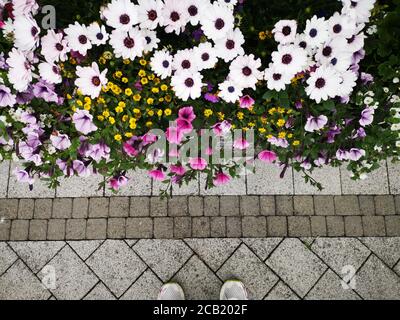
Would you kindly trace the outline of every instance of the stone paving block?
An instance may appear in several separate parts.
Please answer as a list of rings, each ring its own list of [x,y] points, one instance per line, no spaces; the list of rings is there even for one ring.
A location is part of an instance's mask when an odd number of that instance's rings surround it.
[[[95,286],[98,281],[98,279],[93,273],[69,246],[65,246],[46,266],[50,266],[53,267],[56,273],[56,289],[52,289],[52,292],[55,297],[60,300],[76,300],[81,299]],[[41,279],[46,275],[42,271],[38,274]]]
[[[338,167],[325,166],[323,167],[314,169],[312,173],[309,175],[322,185],[323,189],[320,191],[315,187],[310,184],[305,182],[304,175],[302,172],[298,172],[294,169],[294,193],[297,195],[341,195],[341,190],[340,171]]]
[[[109,218],[107,224],[107,238],[112,239],[121,239],[125,238],[126,220],[125,218]]]
[[[257,196],[241,196],[240,199],[240,211],[242,216],[256,216],[260,215],[260,206],[259,197]]]
[[[276,214],[281,216],[284,215],[288,216],[289,215],[293,215],[294,208],[293,207],[293,197],[291,196],[276,196]]]
[[[400,194],[400,164],[399,162],[393,163],[389,158],[387,161],[388,170],[388,174],[390,186],[390,193],[396,195]]]
[[[331,216],[335,214],[334,197],[332,196],[314,196],[314,204],[315,214],[318,215]]]
[[[323,263],[319,258],[298,239],[292,239],[288,238],[284,240],[266,261],[266,264],[274,271],[278,274],[284,282],[301,297],[304,297],[307,292],[311,289],[325,271],[327,267]]]
[[[35,199],[34,218],[37,219],[50,219],[52,214],[53,206],[53,200],[51,199],[37,199],[36,201]]]
[[[260,211],[261,215],[269,216],[270,215],[275,215],[276,211],[275,204],[275,197],[273,196],[260,196]]]
[[[84,300],[100,300],[105,301],[110,300],[114,300],[116,299],[114,295],[110,292],[102,282],[99,282],[84,298]]]
[[[29,231],[29,240],[46,240],[47,236],[47,220],[30,220]]]
[[[149,268],[143,273],[137,281],[133,283],[131,287],[127,290],[121,298],[121,300],[128,300],[132,301],[141,300],[156,300],[158,296],[160,289],[163,284]]]
[[[10,240],[23,241],[24,241],[28,240],[29,234],[29,220],[13,220],[11,226]]]
[[[200,184],[200,195],[206,196],[219,195],[217,196],[238,195],[246,195],[246,180],[245,176],[238,177],[231,180],[228,184],[220,186],[216,186],[212,188],[205,189],[206,183],[206,175],[201,173],[199,182]]]
[[[291,195],[294,193],[293,182],[293,173],[291,168],[287,168],[284,179],[280,179],[281,169],[274,165],[269,165],[257,160],[256,163],[256,174],[249,174],[247,178],[247,191],[249,195]],[[275,183],[268,183],[272,180]]]
[[[16,199],[0,199],[0,218],[7,219],[16,219],[18,214],[18,200]]]
[[[375,215],[375,206],[374,197],[372,196],[364,195],[360,195],[359,198],[360,213],[363,215]]]
[[[71,247],[78,255],[82,260],[85,260],[105,241],[101,240],[91,240],[87,241],[68,241],[68,245],[72,246]]]
[[[396,195],[395,198],[395,204],[396,210],[396,214],[399,214],[400,216],[400,196],[398,195]]]
[[[174,227],[173,222],[174,224],[174,219],[169,217],[163,217],[165,218],[160,217],[162,218],[154,218],[154,238],[172,239],[174,234]]]
[[[10,248],[5,242],[0,242],[0,275],[4,273],[18,258],[17,256]]]
[[[378,196],[375,196],[375,204],[376,214],[379,215],[394,215],[396,214],[395,209],[394,197],[391,195],[382,195]]]
[[[327,225],[327,233],[329,237],[337,237],[344,236],[345,232],[344,227],[344,219],[343,217],[335,216],[328,216],[326,217]]]
[[[370,252],[358,239],[352,238],[317,238],[313,243],[311,249],[315,253],[331,268],[338,274],[343,274],[342,269],[346,266],[350,265],[356,270],[363,264],[370,254]]]
[[[313,197],[311,196],[294,196],[293,198],[294,214],[297,215],[308,215],[306,216],[314,215],[314,208]]]
[[[220,215],[223,216],[238,216],[240,215],[240,211],[239,196],[224,196],[220,198]]]
[[[146,217],[150,216],[150,198],[148,197],[131,197],[130,200],[130,216],[133,217]]]
[[[109,215],[109,207],[110,199],[108,198],[90,198],[89,203],[89,218],[107,218]]]
[[[164,283],[170,280],[175,273],[186,263],[192,254],[192,250],[182,241],[178,240],[150,240],[140,239],[132,248]]]
[[[386,238],[368,237],[364,237],[359,240],[366,245],[376,255],[382,260],[391,268],[393,268],[400,258],[400,238],[396,238],[390,237]]]
[[[65,242],[61,241],[27,241],[23,242],[20,241],[16,242],[9,242],[9,244],[17,254],[31,270],[35,273],[39,272],[65,245]]]
[[[73,200],[72,217],[75,218],[87,218],[88,214],[89,200],[88,198],[74,198]]]
[[[397,236],[400,236],[400,216],[387,216],[386,218],[385,216],[386,234],[389,237]]]
[[[299,300],[299,297],[286,285],[281,281],[279,281],[275,286],[268,294],[265,298],[264,300]]]
[[[183,196],[175,196],[168,200],[168,212],[169,216],[173,217],[182,216],[187,216],[188,214],[188,202],[187,197]]]
[[[353,215],[360,215],[360,212],[358,198],[357,196],[350,195],[348,196],[336,196],[334,197],[335,205],[335,214],[338,215],[344,216]]]
[[[175,217],[174,220],[174,238],[176,239],[191,238],[192,221],[190,217]]]
[[[373,300],[399,300],[400,284],[400,278],[374,255],[371,255],[367,261],[357,273],[357,286],[356,290],[364,299]]]
[[[5,220],[0,223],[0,241],[5,241],[9,240],[10,234],[11,224],[11,220]]]
[[[203,197],[188,196],[188,207],[189,215],[192,216],[203,216],[204,212],[203,211],[204,206],[203,203]]]
[[[153,237],[153,220],[150,218],[127,218],[126,225],[126,236],[128,239],[132,239],[149,238]]]
[[[311,236],[311,230],[310,219],[309,217],[297,216],[289,216],[288,219],[288,232],[289,236],[294,237],[306,237]]]
[[[135,171],[128,171],[127,176],[129,180],[128,184],[119,190],[117,194],[115,194],[110,190],[106,186],[105,195],[108,196],[152,196],[152,183],[151,179],[148,175],[147,170],[140,170]],[[159,196],[159,190],[154,191],[154,195]]]
[[[242,236],[245,237],[265,237],[267,233],[267,230],[266,217],[262,216],[256,217],[251,216],[247,216],[242,218]]]
[[[127,197],[111,197],[109,206],[110,206],[109,212],[109,216],[112,217],[128,217],[130,213],[130,207],[129,198]]]
[[[205,238],[210,236],[210,221],[209,217],[194,217],[192,221],[192,236],[196,238]]]
[[[19,201],[18,212],[18,219],[31,219],[33,218],[34,208],[34,199],[22,199]]]
[[[363,236],[363,229],[362,220],[360,216],[346,216],[345,218],[344,216],[345,231],[345,235],[349,237],[358,237]]]
[[[359,300],[361,299],[354,291],[349,288],[347,290],[343,288],[341,280],[332,270],[328,270],[321,278],[318,282],[310,291],[305,298],[307,300]]]
[[[85,239],[86,237],[86,220],[84,219],[68,219],[66,223],[66,239],[71,240],[78,240]]]
[[[287,228],[287,219],[286,217],[270,216],[272,217],[267,217],[267,233],[268,237],[282,237],[287,236],[288,233]]]
[[[364,232],[364,236],[385,236],[386,232],[385,225],[384,217],[380,216],[363,216],[362,219]]]
[[[31,272],[20,259],[12,265],[12,267],[7,270],[5,274],[0,277],[0,300],[47,300],[51,295],[51,293],[43,287],[41,283]]]
[[[311,218],[310,216],[311,230],[311,236],[316,237],[322,237],[327,235],[327,229],[326,218],[323,216],[312,216]]]
[[[238,279],[245,283],[249,293],[249,298],[259,300],[264,298],[264,297],[279,280],[277,276],[252,252],[250,251],[248,247],[242,244],[226,262],[222,266],[217,273],[222,280]]]
[[[368,179],[355,181],[351,179],[351,172],[347,170],[345,166],[340,167],[341,174],[342,188],[343,194],[349,194],[353,195],[356,194],[373,195],[388,194],[389,192],[388,176],[387,174],[386,161],[382,161],[380,168],[368,174]]]
[[[227,234],[226,236],[230,238],[239,237],[243,236],[242,235],[242,229],[241,218],[237,217],[226,217],[226,228]]]
[[[259,257],[264,261],[272,252],[278,245],[282,240],[281,238],[243,238],[242,241]]]
[[[146,268],[146,266],[141,260],[129,247],[124,241],[106,240],[86,261],[87,264],[110,290],[119,298],[143,272]]]
[[[0,198],[6,198],[7,196],[8,181],[9,177],[10,162],[8,161],[2,161],[4,162],[0,162]]]
[[[226,222],[225,217],[211,217],[210,220],[210,235],[212,238],[225,237],[226,235]]]
[[[209,267],[214,271],[217,271],[222,265],[231,255],[242,242],[238,239],[228,239],[221,238],[217,239],[186,239],[185,242],[206,264]]]
[[[90,240],[106,239],[107,235],[107,219],[89,219],[87,220],[86,233],[86,238]]]
[[[53,218],[62,219],[67,219],[72,217],[72,199],[68,198],[61,198],[59,199],[54,199],[53,202],[53,211],[52,216]]]
[[[168,203],[167,199],[162,199],[158,197],[151,197],[150,200],[150,215],[154,217],[166,217],[168,214]]]
[[[173,185],[172,188],[172,195],[199,195],[200,189],[199,183],[199,179],[191,180],[188,184],[184,183],[181,186],[177,185]],[[153,195],[157,195],[159,189],[155,189],[154,186],[155,184],[153,180]]]
[[[51,219],[48,221],[47,240],[64,240],[65,238],[66,220],[64,219]]]
[[[99,190],[99,184],[103,182],[104,180],[103,176],[99,175],[94,175],[84,178],[76,176],[65,178],[60,181],[60,186],[58,186],[56,192],[56,196],[61,198],[65,197],[69,198],[86,197],[102,197],[104,194],[104,189],[102,186]]]
[[[215,196],[206,196],[208,197],[204,197],[204,215],[207,216],[217,216],[219,215],[220,207],[220,202],[219,197]]]
[[[197,256],[193,256],[175,276],[172,280],[180,284],[185,292],[186,299],[191,300],[219,300],[219,294],[222,283],[215,275]]]

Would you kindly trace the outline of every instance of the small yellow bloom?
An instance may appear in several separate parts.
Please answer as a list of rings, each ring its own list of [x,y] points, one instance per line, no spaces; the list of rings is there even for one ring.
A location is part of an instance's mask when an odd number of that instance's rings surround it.
[[[129,65],[131,61],[128,59],[124,59],[123,62],[123,64],[128,65]]]
[[[105,104],[105,99],[101,97],[97,99],[97,103],[101,104]]]
[[[118,104],[119,107],[124,108],[126,107],[126,103],[124,101],[120,101]]]
[[[102,115],[106,118],[107,118],[111,115],[110,114],[108,110],[104,110],[106,111],[103,111]]]
[[[69,94],[67,94],[67,99],[70,100],[72,99],[72,96]]]
[[[139,94],[135,94],[133,97],[134,101],[139,102],[141,99],[141,95]]]
[[[120,80],[124,83],[128,83],[129,79],[128,81],[128,78],[124,77]]]
[[[151,81],[155,79],[155,75],[154,74],[150,74],[148,77],[149,81],[150,79]]]
[[[126,132],[125,135],[125,137],[130,138],[134,137],[133,136],[133,133],[129,132]]]
[[[278,109],[278,113],[282,114],[285,113],[285,108],[279,107]]]
[[[106,87],[110,89],[113,88],[114,84],[110,81],[109,81],[106,86],[108,86]]]
[[[145,59],[140,59],[139,63],[143,66],[146,66],[147,62]]]
[[[150,121],[149,121],[145,123],[147,124],[145,125],[148,127],[150,127],[154,124]]]
[[[286,136],[290,139],[294,136],[292,135],[294,134],[290,133]]]
[[[283,127],[285,125],[286,121],[283,119],[279,119],[277,122],[277,126],[279,127]]]
[[[252,128],[255,126],[255,123],[253,122],[249,122],[248,125],[251,129]]]
[[[133,130],[137,128],[137,126],[136,122],[131,122],[129,125],[130,129],[132,129]]]
[[[104,65],[104,63],[105,65],[107,61],[104,57],[100,57],[99,59],[99,63]]]
[[[153,81],[155,85],[158,85],[160,83],[160,79],[158,78],[154,78],[154,81]]]
[[[81,100],[77,100],[76,103],[78,106],[82,107],[83,106],[83,102]]]
[[[108,120],[109,121],[111,125],[115,124],[115,119],[113,117],[109,117]]]
[[[261,31],[260,33],[259,31],[259,39],[263,41],[267,38],[266,32],[265,31]]]
[[[163,114],[163,110],[159,109],[157,112],[158,117],[161,117]]]
[[[153,98],[149,98],[146,100],[147,104],[152,105],[154,103],[154,99]]]
[[[219,120],[222,121],[226,118],[225,117],[224,113],[220,112],[218,112],[217,115]]]
[[[116,134],[114,137],[115,140],[119,142],[120,141],[122,140],[122,136],[120,134]]]
[[[164,102],[164,98],[162,97],[157,100],[160,102]]]
[[[128,89],[125,89],[125,95],[129,96],[128,97],[132,95],[133,93],[131,89],[130,88],[126,88]]]
[[[118,106],[118,107],[115,108],[115,110],[117,113],[121,113],[125,110],[123,108]]]
[[[237,117],[239,120],[243,120],[244,116],[244,113],[243,112],[239,112],[237,113]]]
[[[110,51],[106,51],[103,53],[103,57],[108,60],[111,60],[113,56],[113,55]]]
[[[280,132],[278,135],[278,137],[282,139],[286,138],[286,132]]]
[[[259,128],[258,131],[262,134],[264,134],[266,131],[266,129],[264,128]]]
[[[293,141],[292,145],[295,146],[296,146],[300,145],[300,141],[298,140],[294,140],[296,141]]]
[[[273,138],[273,136],[274,135],[270,134],[268,135],[267,136],[268,140],[269,139]]]
[[[76,112],[77,109],[76,106],[72,106],[71,109],[73,112]]]
[[[210,109],[205,109],[204,112],[204,116],[208,118],[209,117],[213,115],[213,111]]]
[[[171,102],[172,101],[172,97],[170,95],[166,95],[168,96],[165,96],[165,100],[168,102]]]
[[[148,79],[146,78],[142,78],[141,80],[141,84],[144,85],[148,84]]]
[[[151,117],[154,116],[154,111],[153,110],[149,110],[148,112],[147,110],[147,114]]]
[[[166,116],[170,116],[172,114],[172,110],[168,108],[164,110],[165,117]]]
[[[103,117],[105,116],[99,115],[98,114],[97,119],[100,121],[104,121],[105,118]]]
[[[89,104],[85,104],[84,107],[84,109],[88,111],[91,110],[91,105]]]
[[[133,111],[135,114],[139,114],[140,113],[140,109],[136,108],[134,108]]]
[[[269,112],[270,115],[273,115],[277,110],[275,107],[274,108],[270,108],[268,112]]]
[[[114,77],[121,78],[123,74],[122,73],[121,71],[116,71],[114,75],[116,76]]]
[[[154,86],[151,90],[152,92],[156,94],[159,93],[159,88],[155,87]]]
[[[146,75],[146,71],[142,69],[138,72],[138,75],[141,77],[145,77]]]

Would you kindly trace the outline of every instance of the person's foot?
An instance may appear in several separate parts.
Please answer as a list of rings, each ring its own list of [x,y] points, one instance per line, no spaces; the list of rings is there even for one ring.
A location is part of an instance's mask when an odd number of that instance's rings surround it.
[[[241,281],[235,280],[230,280],[225,282],[221,289],[220,296],[220,300],[248,300],[248,296],[247,291],[244,285]]]
[[[158,300],[185,300],[185,297],[184,292],[182,288],[179,284],[175,283],[168,283],[164,285],[163,285],[158,296]]]

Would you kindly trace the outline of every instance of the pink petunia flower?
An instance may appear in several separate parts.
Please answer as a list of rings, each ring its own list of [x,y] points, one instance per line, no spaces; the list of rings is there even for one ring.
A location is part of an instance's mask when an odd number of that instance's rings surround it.
[[[185,174],[186,170],[183,166],[179,165],[171,165],[170,167],[170,171],[175,174],[182,176]]]
[[[168,127],[166,131],[166,137],[168,141],[169,142],[175,144],[180,144],[182,140],[184,135],[183,131],[176,127]]]
[[[277,156],[275,152],[267,150],[264,150],[258,154],[258,158],[262,161],[265,162],[270,163],[274,162],[277,158]]]
[[[178,113],[178,118],[181,119],[185,120],[189,122],[192,122],[194,119],[195,121],[196,116],[193,110],[193,108],[192,106],[188,106],[180,109]]]
[[[163,171],[159,169],[154,169],[156,170],[150,170],[148,173],[151,178],[157,181],[163,181],[165,179],[165,175]]]
[[[247,109],[249,109],[254,105],[255,101],[255,100],[248,95],[245,96],[240,98],[239,100],[240,104],[240,108]]]
[[[202,158],[191,158],[190,160],[189,158],[189,163],[190,167],[194,170],[198,170],[200,171],[204,170],[207,166],[207,164],[208,164],[206,160]]]
[[[249,143],[246,139],[242,138],[241,138],[234,140],[233,147],[236,149],[243,150],[248,148],[250,144]]]
[[[217,173],[213,181],[213,183],[215,186],[219,186],[224,185],[230,182],[231,178],[230,176],[222,172],[218,173]]]

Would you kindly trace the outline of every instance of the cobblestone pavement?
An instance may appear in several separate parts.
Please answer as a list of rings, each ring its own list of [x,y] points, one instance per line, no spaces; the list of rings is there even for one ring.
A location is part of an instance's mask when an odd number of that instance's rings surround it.
[[[0,242],[0,299],[156,299],[161,284],[172,280],[182,284],[188,299],[217,299],[220,288],[224,280],[234,278],[242,280],[249,290],[251,299],[400,299],[400,238],[349,238],[262,238],[155,240],[150,239],[132,240],[50,241]]]

